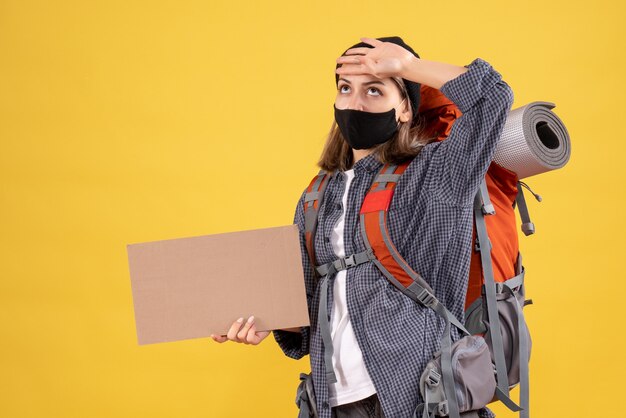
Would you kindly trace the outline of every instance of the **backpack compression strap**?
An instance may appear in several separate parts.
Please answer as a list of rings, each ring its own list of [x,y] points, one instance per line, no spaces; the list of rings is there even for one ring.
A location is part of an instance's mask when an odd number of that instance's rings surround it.
[[[402,173],[406,170],[408,163],[398,165],[384,165],[374,181],[362,204],[360,212],[360,229],[367,250],[372,250],[376,258],[372,260],[377,267],[390,282],[402,292],[417,302],[434,310],[445,320],[445,327],[441,342],[441,363],[444,389],[448,403],[450,418],[460,418],[458,402],[456,397],[451,357],[451,350],[452,344],[450,330],[452,324],[468,335],[470,334],[459,321],[437,300],[432,289],[419,273],[415,272],[408,264],[396,249],[390,238],[387,226],[387,215],[396,185]]]
[[[485,216],[495,214],[493,208],[490,203],[485,180],[483,180],[474,201],[474,215],[477,239],[480,252],[482,269],[484,278],[484,285],[489,327],[492,343],[493,356],[495,361],[497,380],[496,397],[512,411],[520,411],[522,418],[528,417],[527,376],[521,376],[528,362],[526,354],[527,346],[525,333],[519,333],[520,343],[520,370],[521,407],[509,398],[509,382],[505,357],[503,338],[501,331],[501,325],[497,302],[497,286],[493,270],[491,254],[491,246],[486,227]],[[523,272],[506,282],[509,286],[523,279]],[[520,307],[518,311],[518,328],[522,326],[519,321],[523,322],[523,314]],[[502,283],[498,283],[502,289]]]

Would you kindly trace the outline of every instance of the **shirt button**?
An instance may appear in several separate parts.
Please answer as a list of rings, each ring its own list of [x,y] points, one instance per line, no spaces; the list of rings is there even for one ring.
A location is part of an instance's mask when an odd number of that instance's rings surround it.
[[[341,203],[337,203],[336,205],[336,209],[340,210],[342,209],[342,205]]]
[[[328,409],[329,407],[329,406],[328,402],[324,401],[322,404],[322,406],[324,409]]]
[[[328,242],[330,242],[330,237],[326,236],[328,237],[325,237],[325,241]]]

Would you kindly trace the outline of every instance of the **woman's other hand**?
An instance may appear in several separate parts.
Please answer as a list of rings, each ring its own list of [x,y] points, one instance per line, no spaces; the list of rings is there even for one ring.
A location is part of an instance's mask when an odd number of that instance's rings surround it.
[[[223,343],[229,340],[240,343],[252,345],[257,345],[267,337],[270,333],[270,331],[257,331],[254,322],[254,316],[251,316],[245,323],[243,322],[244,318],[240,318],[232,324],[226,336],[211,335],[211,338],[218,343]]]
[[[378,78],[395,77],[393,76],[402,77],[408,70],[411,63],[418,58],[409,51],[401,46],[390,42],[385,42],[372,38],[365,37],[360,40],[365,43],[373,46],[373,48],[364,47],[352,48],[346,51],[344,55],[338,58],[336,62],[343,65],[336,70],[337,74],[355,75],[366,74],[372,75]]]

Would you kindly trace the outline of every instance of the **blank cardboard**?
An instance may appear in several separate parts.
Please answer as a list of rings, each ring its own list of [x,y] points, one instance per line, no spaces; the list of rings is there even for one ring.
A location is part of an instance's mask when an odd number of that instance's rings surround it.
[[[224,336],[236,318],[254,316],[258,331],[305,326],[309,326],[309,320],[304,283],[298,230],[296,225],[133,244],[127,245],[129,265],[138,340],[139,345],[205,337],[213,334]]]

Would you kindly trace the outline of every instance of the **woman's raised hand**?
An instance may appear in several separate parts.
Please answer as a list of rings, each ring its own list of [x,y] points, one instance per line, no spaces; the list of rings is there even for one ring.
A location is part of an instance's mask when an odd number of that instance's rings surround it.
[[[270,331],[256,331],[254,320],[254,316],[251,316],[245,323],[243,322],[244,318],[240,318],[232,324],[226,336],[211,335],[211,338],[218,343],[223,343],[229,340],[232,341],[245,344],[256,345],[265,339],[270,333]]]
[[[361,41],[373,46],[373,48],[364,47],[352,48],[346,51],[344,56],[339,57],[336,62],[343,65],[336,70],[337,74],[355,75],[368,74],[378,78],[395,77],[403,77],[410,65],[417,57],[401,46],[390,42],[385,42],[372,38],[363,37]]]

